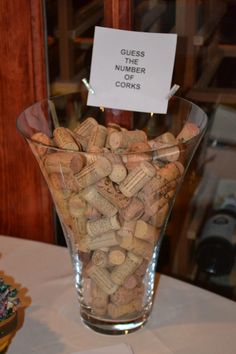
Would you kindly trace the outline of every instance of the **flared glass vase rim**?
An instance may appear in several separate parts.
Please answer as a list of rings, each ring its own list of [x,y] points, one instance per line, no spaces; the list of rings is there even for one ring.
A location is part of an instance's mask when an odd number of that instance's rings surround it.
[[[154,148],[145,149],[137,151],[117,151],[109,150],[102,152],[95,152],[97,151],[89,152],[80,151],[69,149],[67,149],[43,143],[39,141],[34,140],[29,136],[24,133],[20,127],[20,123],[19,122],[23,114],[28,110],[33,107],[44,103],[48,103],[54,99],[58,99],[60,98],[67,97],[77,94],[75,93],[64,94],[43,99],[39,100],[28,106],[19,114],[16,121],[16,125],[17,129],[22,136],[29,142],[37,146],[47,149],[56,150],[54,151],[60,152],[84,154],[88,156],[89,155],[103,155],[107,153],[117,155],[127,156],[134,155],[142,153],[152,153],[158,150],[159,152],[163,151],[167,148],[169,149],[182,146],[183,149],[192,143],[192,141],[199,140],[203,136],[206,129],[208,120],[207,115],[203,110],[203,109],[196,104],[182,97],[174,95],[170,100],[176,100],[184,102],[189,105],[197,108],[197,109],[202,115],[203,119],[201,123],[201,127],[198,134],[192,137],[186,141],[182,141],[175,144],[170,144],[164,147],[159,147],[158,149]],[[112,108],[104,108],[104,110],[112,110]],[[168,114],[168,109],[167,111],[164,115]],[[143,114],[151,114],[147,112]],[[188,120],[185,121],[188,122]]]

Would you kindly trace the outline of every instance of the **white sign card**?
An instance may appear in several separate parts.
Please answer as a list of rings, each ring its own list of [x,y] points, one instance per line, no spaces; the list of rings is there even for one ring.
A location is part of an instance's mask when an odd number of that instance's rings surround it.
[[[173,71],[175,56],[177,38],[177,34],[169,34],[138,32],[99,27],[95,27],[93,50],[90,76],[89,83],[94,93],[89,92],[87,105],[142,112],[166,113]]]

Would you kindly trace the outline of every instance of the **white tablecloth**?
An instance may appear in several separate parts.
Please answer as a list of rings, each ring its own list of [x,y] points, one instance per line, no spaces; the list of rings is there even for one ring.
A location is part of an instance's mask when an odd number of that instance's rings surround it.
[[[145,327],[131,334],[119,336],[108,336],[99,334],[85,327],[80,320],[79,311],[69,255],[66,248],[10,237],[0,236],[0,272],[16,283],[20,291],[22,304],[25,308],[21,313],[20,326],[7,352],[9,354],[69,354],[89,349],[111,346],[121,343],[126,343],[131,346],[134,354],[236,354],[236,306],[235,302],[169,277],[161,275],[152,315]]]

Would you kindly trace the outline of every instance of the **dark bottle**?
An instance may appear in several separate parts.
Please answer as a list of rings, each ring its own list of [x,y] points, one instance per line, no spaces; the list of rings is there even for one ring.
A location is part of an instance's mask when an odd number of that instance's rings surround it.
[[[196,260],[199,270],[208,274],[217,276],[222,275],[226,275],[230,273],[234,264],[236,255],[235,248],[236,242],[235,238],[236,218],[236,199],[233,197],[228,197],[220,207],[212,213],[210,217],[205,222],[198,241],[196,251]]]

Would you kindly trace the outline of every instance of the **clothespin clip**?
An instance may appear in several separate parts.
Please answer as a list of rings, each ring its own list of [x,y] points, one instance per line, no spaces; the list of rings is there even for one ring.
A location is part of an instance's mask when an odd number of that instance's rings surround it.
[[[96,92],[94,90],[89,83],[86,78],[83,78],[82,81],[89,92],[89,93],[93,94]]]
[[[175,84],[174,84],[170,90],[167,96],[166,97],[168,100],[177,92],[180,87],[179,85]]]

